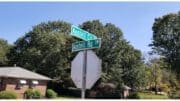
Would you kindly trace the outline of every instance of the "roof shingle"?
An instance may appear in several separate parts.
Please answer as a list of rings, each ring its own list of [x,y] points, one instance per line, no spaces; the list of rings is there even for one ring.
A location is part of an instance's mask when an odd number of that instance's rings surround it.
[[[29,79],[44,80],[51,80],[51,79],[47,77],[36,73],[25,69],[20,67],[0,67],[0,77],[6,77],[21,78]]]

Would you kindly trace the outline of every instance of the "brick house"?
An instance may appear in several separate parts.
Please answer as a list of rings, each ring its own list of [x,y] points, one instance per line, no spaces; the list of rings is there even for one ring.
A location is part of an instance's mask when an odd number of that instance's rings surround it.
[[[51,80],[50,78],[46,77],[31,71],[25,69],[20,67],[0,67],[0,91],[6,90],[10,90],[16,92],[18,97],[19,98],[23,98],[24,94],[25,91],[29,88],[34,88],[40,91],[43,96],[45,96],[47,84],[48,81]]]

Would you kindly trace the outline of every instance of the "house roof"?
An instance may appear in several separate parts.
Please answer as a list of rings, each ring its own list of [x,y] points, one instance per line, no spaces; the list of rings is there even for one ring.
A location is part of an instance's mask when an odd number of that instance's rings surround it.
[[[126,85],[124,85],[123,88],[127,90],[132,89]]]
[[[29,79],[44,80],[51,80],[51,79],[47,77],[36,73],[25,69],[20,67],[0,67],[0,77],[5,77],[20,78]]]

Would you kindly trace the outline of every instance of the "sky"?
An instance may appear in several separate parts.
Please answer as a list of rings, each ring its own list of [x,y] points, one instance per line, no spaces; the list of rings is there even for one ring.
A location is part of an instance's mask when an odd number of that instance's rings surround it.
[[[8,41],[8,43],[13,44],[18,38],[23,36],[25,33],[30,31],[33,28],[31,27],[43,22],[58,20],[62,20],[70,23],[76,25],[82,24],[84,22],[90,20],[100,20],[103,24],[110,23],[114,24],[122,30],[125,39],[129,41],[131,45],[132,45],[137,49],[141,50],[142,52],[146,52],[151,51],[151,48],[147,45],[151,43],[153,34],[152,30],[152,26],[154,22],[154,19],[162,16],[169,13],[177,13],[180,9],[180,2],[0,2],[0,37]]]

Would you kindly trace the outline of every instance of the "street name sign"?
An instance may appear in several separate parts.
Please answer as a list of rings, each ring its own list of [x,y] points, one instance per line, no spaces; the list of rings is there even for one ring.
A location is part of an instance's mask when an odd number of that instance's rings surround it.
[[[84,30],[79,28],[79,27],[72,25],[71,28],[71,35],[81,39],[85,41],[97,39],[98,38],[94,35]]]
[[[72,44],[72,51],[75,52],[73,51],[78,51],[83,50],[96,48],[100,48],[101,44],[101,38],[97,38],[99,39],[85,41],[80,41],[73,43]]]

